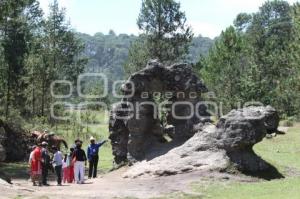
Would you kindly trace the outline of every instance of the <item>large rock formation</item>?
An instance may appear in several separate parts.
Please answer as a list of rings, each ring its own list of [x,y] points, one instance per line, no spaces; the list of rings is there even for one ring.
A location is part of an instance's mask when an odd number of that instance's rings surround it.
[[[34,142],[29,133],[19,127],[15,125],[10,123],[6,123],[0,120],[0,162],[5,161],[21,161],[25,160],[30,152],[30,146],[32,146]]]
[[[111,114],[110,127],[110,136],[116,163],[124,159],[126,155],[132,161],[145,159],[145,151],[156,142],[165,142],[164,135],[165,131],[172,139],[177,141],[182,142],[190,138],[194,134],[192,130],[194,125],[198,123],[203,117],[207,116],[206,107],[202,104],[196,105],[201,99],[201,93],[208,91],[205,86],[199,78],[194,74],[190,65],[184,64],[177,64],[170,66],[165,66],[155,61],[150,61],[146,68],[130,76],[128,80],[122,87],[122,92],[126,95],[119,104],[114,107]],[[158,108],[166,109],[164,120],[173,127],[166,129],[160,120],[158,112]],[[165,105],[161,107],[158,104],[158,99],[165,99]],[[121,114],[125,115],[120,119]],[[162,93],[165,96],[161,97]]]
[[[165,66],[155,61],[148,63],[146,68],[132,75],[122,87],[124,98],[112,108],[109,127],[113,153],[116,163],[129,160],[130,163],[136,163],[124,176],[135,177],[142,175],[160,175],[175,174],[188,171],[201,169],[210,170],[224,170],[232,166],[239,170],[247,172],[258,172],[270,168],[269,164],[264,161],[253,152],[252,146],[259,142],[269,133],[277,132],[279,117],[275,109],[269,106],[265,107],[251,107],[235,110],[220,118],[216,125],[211,124],[205,103],[202,101],[201,94],[207,91],[205,85],[193,72],[191,66],[184,64],[177,64],[170,66]],[[158,117],[160,111],[166,117]]]
[[[3,162],[6,158],[6,151],[4,147],[3,146],[4,142],[6,139],[6,133],[4,128],[2,127],[0,127],[0,162]],[[0,122],[1,124],[1,120]]]
[[[215,125],[208,123],[203,125],[197,126],[198,130],[196,134],[182,145],[171,150],[165,154],[149,161],[145,160],[136,164],[130,168],[124,176],[133,178],[144,175],[158,176],[165,175],[176,174],[196,170],[203,170],[207,171],[216,170],[223,171],[229,168],[233,167],[241,171],[246,172],[255,173],[265,171],[273,167],[256,155],[252,149],[253,145],[261,141],[265,136],[269,127],[266,123],[266,121],[273,122],[277,117],[271,118],[268,110],[274,110],[270,107],[248,107],[243,109],[234,110],[220,119],[218,123]]]

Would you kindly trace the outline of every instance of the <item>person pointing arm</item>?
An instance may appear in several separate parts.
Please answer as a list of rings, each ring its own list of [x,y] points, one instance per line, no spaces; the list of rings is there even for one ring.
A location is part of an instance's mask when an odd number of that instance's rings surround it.
[[[88,147],[87,151],[89,163],[89,176],[87,177],[91,178],[93,175],[93,178],[96,178],[97,176],[97,169],[99,157],[98,153],[99,151],[99,149],[105,142],[106,144],[107,140],[102,141],[98,143],[95,142],[95,138],[93,137],[91,137],[90,140],[90,145]]]

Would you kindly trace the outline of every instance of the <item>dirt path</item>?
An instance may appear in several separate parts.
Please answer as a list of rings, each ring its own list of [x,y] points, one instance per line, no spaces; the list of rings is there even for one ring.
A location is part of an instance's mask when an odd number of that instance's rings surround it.
[[[125,179],[121,177],[126,168],[123,168],[92,180],[87,180],[85,185],[69,184],[59,187],[55,185],[55,182],[51,182],[49,187],[33,187],[29,181],[21,180],[14,180],[14,185],[10,187],[6,187],[0,186],[1,198],[16,198],[18,195],[20,198],[33,199],[43,198],[56,199],[62,199],[69,198],[76,199],[89,198],[94,199],[99,198],[124,198],[128,197],[139,198],[148,198],[157,197],[176,192],[182,192],[191,193],[190,186],[191,182],[198,182],[202,180],[215,179],[221,179],[226,180],[230,179],[237,180],[245,180],[245,177],[232,176],[228,174],[214,173],[204,173],[200,171],[178,175],[155,178],[133,179]],[[252,181],[254,179],[246,179]]]

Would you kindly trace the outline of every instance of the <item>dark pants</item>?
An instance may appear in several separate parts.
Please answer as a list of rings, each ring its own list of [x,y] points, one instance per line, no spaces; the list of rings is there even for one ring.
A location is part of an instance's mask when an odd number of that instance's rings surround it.
[[[92,157],[89,161],[89,173],[88,177],[91,178],[93,174],[93,178],[96,178],[97,176],[97,168],[99,157],[97,156],[92,156]]]
[[[48,172],[48,165],[42,165],[42,182],[45,186],[47,184]]]
[[[61,184],[62,180],[62,165],[58,166],[55,166],[55,171],[57,178],[57,183],[60,184]]]

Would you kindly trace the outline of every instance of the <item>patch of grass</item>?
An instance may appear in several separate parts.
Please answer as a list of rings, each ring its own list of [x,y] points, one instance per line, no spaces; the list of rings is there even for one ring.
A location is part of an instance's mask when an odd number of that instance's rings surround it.
[[[296,124],[292,127],[291,127],[285,135],[279,135],[270,139],[265,139],[260,143],[255,145],[254,150],[257,154],[277,168],[285,177],[285,178],[270,181],[260,180],[256,182],[235,182],[226,180],[216,181],[205,179],[202,181],[191,185],[193,193],[175,193],[161,198],[192,199],[269,199],[281,199],[285,198],[290,199],[300,199],[300,129],[300,124]],[[202,194],[200,196],[196,193]]]
[[[1,163],[0,165],[0,178],[7,178],[5,177],[14,178],[29,178],[29,171],[28,164],[26,163]],[[5,176],[1,176],[2,175],[4,175],[5,173]]]
[[[109,133],[107,121],[108,116],[108,112],[106,111],[92,111],[91,115],[92,114],[94,115],[95,123],[97,124],[101,123],[103,125],[87,125],[89,126],[82,125],[82,132],[78,133],[73,132],[72,128],[68,127],[65,125],[58,125],[54,131],[61,136],[67,141],[69,146],[73,145],[75,139],[80,138],[83,142],[83,148],[86,152],[88,146],[90,142],[89,140],[90,136],[94,136],[98,142],[98,140],[101,140],[108,139]],[[103,146],[102,145],[99,151],[99,160],[98,169],[99,169],[105,172],[109,171],[113,166],[113,158],[111,146],[110,142],[106,142]],[[67,150],[62,152],[67,153]]]
[[[14,178],[18,178],[26,176],[26,177],[29,176],[28,173],[29,170],[28,165],[27,163],[0,163],[0,170],[1,174],[2,172],[9,175],[10,177]]]
[[[255,152],[267,161],[276,167],[280,172],[286,176],[284,179],[273,180],[269,181],[261,181],[249,183],[250,182],[214,182],[212,181],[204,184],[200,182],[197,184],[192,185],[192,189],[196,192],[203,193],[203,198],[207,199],[281,199],[285,198],[292,199],[300,199],[300,193],[299,189],[300,185],[300,177],[293,174],[295,171],[300,172],[300,125],[298,124],[293,127],[284,135],[280,135],[270,139],[266,139],[254,147]],[[183,197],[182,198],[191,198],[191,196]]]
[[[217,182],[212,183],[208,186],[198,185],[193,185],[195,191],[204,193],[204,199],[214,198],[221,199],[241,199],[239,198],[248,199],[281,199],[285,198],[292,199],[300,199],[299,185],[300,187],[300,178],[286,178],[286,179],[267,181],[251,183],[239,183]]]
[[[186,193],[178,192],[174,192],[176,193],[169,194],[169,195],[164,197],[154,198],[152,199],[202,199],[203,197],[203,196],[199,194]]]
[[[265,160],[275,166],[278,170],[284,174],[288,174],[288,170],[292,169],[296,169],[300,171],[300,125],[298,124],[293,127],[291,127],[285,135],[279,135],[271,139],[266,139],[262,142],[254,146],[255,152],[259,155]]]
[[[22,199],[22,196],[18,196],[13,199]]]

